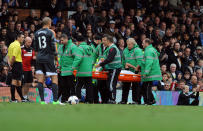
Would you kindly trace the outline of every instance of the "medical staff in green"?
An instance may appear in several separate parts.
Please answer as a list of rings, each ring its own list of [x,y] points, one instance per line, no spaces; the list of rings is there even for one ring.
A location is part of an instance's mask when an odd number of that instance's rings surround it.
[[[107,103],[108,101],[108,95],[109,91],[106,85],[106,80],[99,80],[98,79],[97,84],[94,90],[95,90],[94,92],[95,100],[96,98],[98,102],[99,101],[98,92],[100,93],[101,98],[101,102],[103,103]],[[95,40],[95,44],[96,43],[98,44],[96,48],[95,56],[95,60],[96,64],[101,60],[104,59],[104,53],[107,48],[108,47],[104,45],[101,40],[101,37],[97,37]],[[102,68],[101,69],[102,71]]]
[[[95,66],[97,67],[101,66],[105,68],[108,72],[107,85],[108,90],[109,88],[108,95],[107,93],[108,97],[109,103],[115,104],[116,102],[116,87],[118,79],[118,77],[121,71],[122,66],[121,61],[121,57],[119,49],[116,46],[113,42],[113,37],[108,35],[104,35],[102,39],[102,43],[106,46],[107,46],[107,48],[104,53],[104,58],[103,62]]]
[[[133,72],[137,74],[138,73],[142,62],[143,56],[142,49],[140,49],[135,40],[133,39],[135,38],[128,38],[126,42],[127,42],[127,47],[124,49],[123,54],[123,59],[122,61],[123,69],[132,71]],[[141,89],[140,86],[140,82],[123,82],[122,95],[122,102],[121,100],[120,104],[126,104],[128,99],[128,93],[129,95],[130,86],[132,89],[132,100],[133,100],[132,104],[141,104],[141,98],[140,93]]]
[[[79,65],[76,69],[77,69],[76,80],[76,92],[77,96],[81,101],[81,88],[84,86],[86,89],[86,98],[85,102],[88,103],[93,103],[93,89],[92,78],[93,60],[93,48],[90,46],[85,42],[85,38],[81,35],[78,35],[77,37],[78,45],[78,49],[81,53],[82,57],[82,59]]]
[[[144,38],[142,45],[144,49],[144,55],[141,68],[141,79],[143,83],[142,87],[144,100],[145,104],[146,104],[150,105],[155,104],[155,100],[153,95],[152,92],[152,82],[156,80],[162,80],[161,69],[160,71],[159,57],[159,53],[152,45],[150,39],[146,38],[145,40]]]
[[[68,40],[68,36],[66,34],[62,34],[61,38],[60,39],[60,43],[64,45],[62,47],[58,49],[60,56],[59,67],[61,74],[61,82],[63,83],[61,89],[62,87],[62,98],[61,102],[63,103],[67,101],[69,97],[70,96],[75,95],[75,91],[74,80],[75,78],[73,74],[73,70],[77,67],[78,67],[82,60],[82,55],[77,46],[73,43],[72,44],[72,40]]]

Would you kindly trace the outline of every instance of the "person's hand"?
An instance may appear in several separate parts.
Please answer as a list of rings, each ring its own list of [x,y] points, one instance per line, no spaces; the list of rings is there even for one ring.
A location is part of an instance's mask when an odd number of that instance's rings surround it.
[[[101,60],[102,63],[104,60],[104,58],[99,59]]]
[[[152,88],[153,91],[156,91],[157,89],[156,85],[155,87],[154,85]]]
[[[94,66],[96,67],[94,68],[97,68],[101,66],[98,64]]]
[[[79,31],[79,27],[78,28],[77,26],[76,31]]]
[[[139,71],[140,70],[140,66],[137,66],[135,69],[135,71]]]
[[[131,64],[127,63],[125,64],[129,67],[131,67]]]
[[[57,69],[57,73],[60,73],[61,72],[60,69]]]
[[[33,59],[36,60],[36,56],[33,56]]]
[[[10,64],[9,66],[9,70],[11,71],[12,70],[12,66]]]

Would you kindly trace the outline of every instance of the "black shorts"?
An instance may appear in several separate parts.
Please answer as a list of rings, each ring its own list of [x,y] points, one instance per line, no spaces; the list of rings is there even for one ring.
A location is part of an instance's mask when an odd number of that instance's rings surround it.
[[[23,83],[32,83],[33,82],[33,78],[32,71],[24,71],[23,74]]]
[[[12,71],[11,69],[12,75],[12,79],[17,80],[22,80],[23,71],[22,67],[22,63],[20,62],[15,62],[12,67]]]
[[[51,63],[38,63],[37,61],[36,66],[36,74],[43,74],[48,76],[57,75],[56,70],[54,63],[55,62]]]

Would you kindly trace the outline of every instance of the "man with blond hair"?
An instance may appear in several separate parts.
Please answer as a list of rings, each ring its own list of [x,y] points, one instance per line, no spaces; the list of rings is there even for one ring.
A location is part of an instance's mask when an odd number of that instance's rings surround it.
[[[142,50],[139,47],[134,39],[135,38],[128,38],[127,41],[127,47],[124,49],[123,54],[122,61],[123,69],[133,71],[131,72],[138,73],[142,62],[143,56]],[[128,103],[127,102],[128,94],[129,94],[130,86],[132,89],[132,94],[133,104],[141,104],[140,91],[140,82],[123,82],[122,95],[122,101],[119,103],[124,104]]]

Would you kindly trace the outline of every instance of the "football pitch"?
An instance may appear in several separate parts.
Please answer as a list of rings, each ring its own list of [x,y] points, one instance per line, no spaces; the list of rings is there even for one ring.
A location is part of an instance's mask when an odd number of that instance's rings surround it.
[[[138,106],[134,105],[116,105],[92,104],[64,105],[66,106],[47,104],[49,105],[42,105],[34,103],[0,103],[0,131],[132,131],[181,131],[203,131],[203,107],[179,106],[146,106],[142,105]]]

